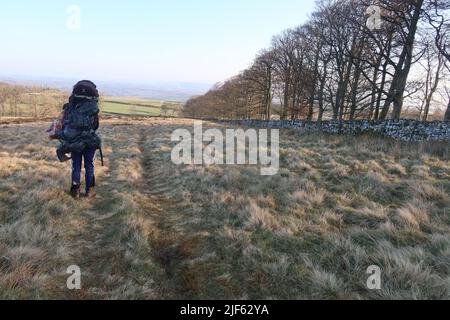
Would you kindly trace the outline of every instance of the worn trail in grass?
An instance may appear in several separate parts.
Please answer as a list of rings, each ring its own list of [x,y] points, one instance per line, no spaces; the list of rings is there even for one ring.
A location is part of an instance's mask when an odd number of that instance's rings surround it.
[[[86,227],[80,234],[76,234],[73,238],[73,246],[80,248],[79,254],[72,259],[78,263],[83,272],[83,289],[85,298],[100,298],[105,299],[128,298],[154,299],[160,297],[159,270],[158,265],[151,260],[151,248],[139,237],[142,231],[139,226],[134,224],[137,215],[141,214],[142,209],[138,206],[136,197],[144,196],[137,189],[132,192],[131,188],[140,186],[139,176],[132,177],[136,168],[133,157],[139,157],[139,152],[129,153],[139,136],[127,131],[126,127],[121,127],[123,136],[112,134],[106,137],[107,153],[107,168],[99,180],[99,185],[97,189],[98,197],[90,202],[91,208],[82,214],[86,222]],[[107,131],[116,131],[118,127],[111,126]],[[149,207],[151,199],[142,199]],[[125,139],[128,135],[132,140]],[[147,225],[152,222],[146,221]]]
[[[164,132],[169,133],[168,129],[156,124],[149,126],[140,126],[139,130],[121,127],[122,134],[130,138],[126,141],[108,139],[108,165],[99,185],[98,198],[92,202],[92,209],[82,214],[87,221],[85,231],[73,238],[74,246],[81,248],[80,253],[73,261],[79,261],[81,269],[87,271],[83,274],[85,293],[77,292],[76,298],[121,298],[125,297],[140,298],[179,298],[195,296],[196,284],[195,274],[186,273],[184,266],[193,256],[193,251],[198,243],[199,237],[190,233],[186,228],[186,219],[191,213],[189,206],[183,205],[182,193],[174,169],[160,157],[167,142]]]
[[[141,204],[146,208],[151,204],[156,204],[156,208],[151,206],[147,211],[154,211],[155,226],[157,227],[157,231],[150,240],[150,244],[153,248],[153,257],[164,271],[164,275],[161,281],[163,290],[160,294],[166,298],[181,298],[189,295],[192,288],[193,279],[187,279],[183,274],[183,269],[179,267],[191,256],[192,237],[185,232],[183,225],[183,216],[188,216],[191,212],[189,207],[183,204],[182,195],[179,189],[179,185],[171,177],[175,171],[168,162],[164,171],[157,163],[157,159],[154,155],[158,152],[158,148],[161,147],[161,132],[165,130],[160,126],[153,126],[149,129],[143,129],[141,132],[141,138],[139,144],[142,155],[143,182],[142,191],[147,200]]]

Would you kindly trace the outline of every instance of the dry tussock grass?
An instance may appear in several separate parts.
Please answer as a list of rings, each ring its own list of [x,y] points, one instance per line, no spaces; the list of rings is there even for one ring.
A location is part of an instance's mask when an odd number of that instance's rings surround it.
[[[102,126],[107,161],[105,168],[97,167],[99,197],[92,202],[72,200],[66,192],[70,179],[70,166],[55,162],[54,144],[45,140],[46,123],[11,124],[0,126],[0,297],[8,299],[39,299],[52,298],[85,299],[229,298],[306,299],[450,299],[450,175],[449,146],[444,144],[405,144],[366,137],[361,138],[311,135],[287,130],[281,132],[280,173],[272,177],[260,177],[258,168],[250,166],[174,166],[170,160],[172,130],[182,127],[193,129],[191,120],[164,120],[108,119]],[[66,289],[66,268],[74,263],[82,268],[82,290],[75,292]],[[371,291],[366,288],[367,267],[375,264],[382,268],[382,291]]]

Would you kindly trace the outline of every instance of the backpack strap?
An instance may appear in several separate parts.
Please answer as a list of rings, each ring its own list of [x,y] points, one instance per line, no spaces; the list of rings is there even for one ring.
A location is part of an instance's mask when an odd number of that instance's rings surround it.
[[[104,159],[102,149],[100,146],[99,149],[98,148],[100,154],[101,162],[102,167],[104,167]]]
[[[98,102],[98,98],[96,97],[89,96],[85,95],[79,95],[73,94],[73,98],[83,99],[92,101],[97,102]]]

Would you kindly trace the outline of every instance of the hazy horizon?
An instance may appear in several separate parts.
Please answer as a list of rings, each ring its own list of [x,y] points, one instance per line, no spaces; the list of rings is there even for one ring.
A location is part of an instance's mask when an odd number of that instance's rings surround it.
[[[111,97],[129,97],[153,100],[168,100],[184,102],[193,96],[201,95],[207,92],[214,84],[188,82],[170,81],[118,81],[92,78],[88,79],[96,83],[100,91],[100,93]],[[70,91],[75,83],[84,79],[80,78],[37,76],[17,75],[2,75],[0,72],[0,82],[28,86],[33,86],[46,87],[66,91]]]

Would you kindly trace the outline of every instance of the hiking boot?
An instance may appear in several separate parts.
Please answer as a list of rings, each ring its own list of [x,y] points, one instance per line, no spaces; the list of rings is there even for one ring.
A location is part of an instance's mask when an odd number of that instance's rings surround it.
[[[74,199],[79,199],[80,197],[80,186],[78,185],[74,185],[71,187],[70,194]]]
[[[64,151],[59,148],[58,148],[56,152],[58,158],[60,162],[65,162],[71,160],[71,157],[67,156],[67,155]]]
[[[86,192],[85,197],[89,199],[95,198],[96,196],[95,188],[93,187],[89,188]]]

